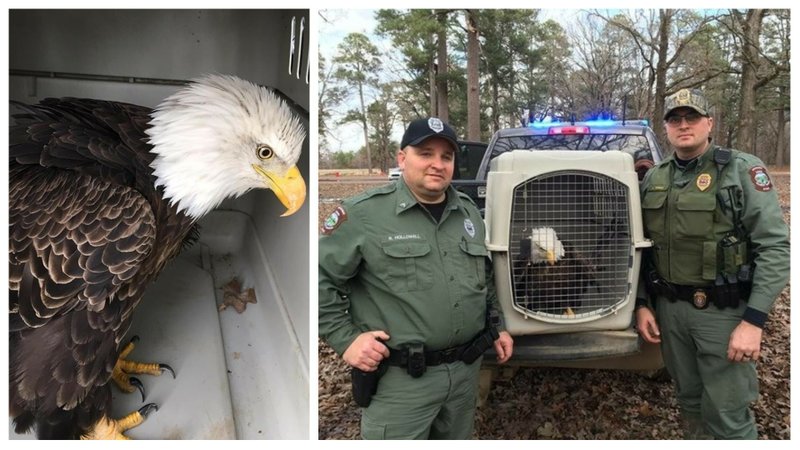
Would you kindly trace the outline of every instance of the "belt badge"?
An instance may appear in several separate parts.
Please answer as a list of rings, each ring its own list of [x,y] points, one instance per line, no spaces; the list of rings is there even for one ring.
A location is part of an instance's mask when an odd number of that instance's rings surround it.
[[[711,175],[707,173],[702,173],[704,174],[699,175],[696,181],[697,188],[701,191],[705,191],[711,184],[711,179],[712,181]]]
[[[707,305],[708,301],[706,293],[702,290],[696,290],[693,295],[693,305],[698,309],[704,309]]]

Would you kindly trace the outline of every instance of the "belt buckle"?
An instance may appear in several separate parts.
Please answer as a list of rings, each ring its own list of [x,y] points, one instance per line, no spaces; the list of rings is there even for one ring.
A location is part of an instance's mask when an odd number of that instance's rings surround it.
[[[457,357],[457,348],[448,348],[440,352],[440,362],[447,364],[455,362],[458,358]]]
[[[708,305],[708,297],[706,293],[703,289],[696,289],[693,294],[692,301],[695,308],[700,309],[705,309]]]

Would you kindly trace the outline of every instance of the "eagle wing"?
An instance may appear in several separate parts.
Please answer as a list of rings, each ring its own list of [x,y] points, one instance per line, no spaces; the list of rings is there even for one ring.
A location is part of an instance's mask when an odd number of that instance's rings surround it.
[[[11,361],[10,376],[22,401],[39,403],[44,408],[71,408],[84,398],[89,389],[106,383],[113,367],[118,342],[128,325],[130,311],[141,295],[141,289],[128,283],[136,274],[152,249],[156,231],[154,216],[147,201],[136,191],[85,175],[50,169],[16,167],[12,170],[10,182],[9,283]]]
[[[76,308],[99,312],[113,302],[120,286],[133,277],[151,250],[156,231],[155,220],[149,204],[139,193],[128,187],[116,185],[100,179],[67,171],[18,166],[12,169],[9,190],[9,242],[11,306],[27,328],[34,328],[42,325],[55,315]]]
[[[13,124],[10,129],[9,142],[10,160],[19,164],[66,169],[102,178],[122,185],[133,186],[137,172],[150,172],[142,169],[150,163],[154,155],[149,153],[150,145],[145,142],[145,131],[152,109],[130,104],[88,99],[63,98],[59,99],[49,98],[34,106],[11,102],[21,113],[12,115]]]
[[[10,372],[12,405],[33,405],[39,410],[70,409],[86,397],[88,391],[107,382],[115,361],[117,344],[129,324],[130,312],[141,296],[142,283],[131,283],[152,250],[157,232],[154,215],[149,202],[136,186],[151,181],[140,175],[148,157],[143,131],[149,109],[130,105],[91,100],[67,99],[48,99],[35,106],[18,105],[24,112],[13,117],[9,141],[10,170],[9,189],[9,282]]]

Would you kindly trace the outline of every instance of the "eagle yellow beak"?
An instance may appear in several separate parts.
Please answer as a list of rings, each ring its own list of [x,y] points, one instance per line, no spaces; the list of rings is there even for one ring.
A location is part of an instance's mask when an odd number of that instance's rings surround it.
[[[293,165],[284,176],[279,176],[274,173],[265,170],[260,166],[253,164],[253,168],[262,176],[264,177],[268,186],[287,209],[280,217],[283,217],[291,215],[298,211],[303,204],[306,196],[306,185],[297,167]]]
[[[547,251],[546,254],[546,259],[548,264],[550,265],[554,265],[556,262],[555,254],[554,251]]]

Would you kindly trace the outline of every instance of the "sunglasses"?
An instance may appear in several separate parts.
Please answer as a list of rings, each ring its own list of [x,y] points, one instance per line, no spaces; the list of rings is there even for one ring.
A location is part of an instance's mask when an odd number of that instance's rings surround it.
[[[707,117],[696,112],[692,112],[684,115],[679,115],[677,114],[671,115],[666,119],[667,125],[675,127],[680,126],[684,119],[688,125],[694,125],[698,123],[700,119],[705,117]]]

